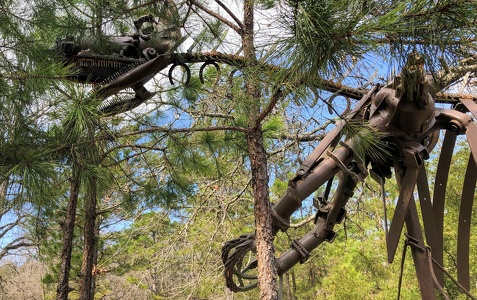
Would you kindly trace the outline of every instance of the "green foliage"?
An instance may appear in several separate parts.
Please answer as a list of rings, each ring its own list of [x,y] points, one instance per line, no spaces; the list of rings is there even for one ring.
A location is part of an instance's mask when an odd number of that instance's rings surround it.
[[[272,116],[268,121],[263,124],[262,130],[266,133],[266,137],[272,137],[283,131],[284,127],[284,121],[281,116]]]
[[[317,2],[311,1],[289,2],[290,8],[284,15],[284,26],[293,33],[288,45],[281,50],[293,58],[294,66],[298,69],[303,69],[312,74],[345,74],[357,59],[365,59],[369,55],[380,55],[383,60],[395,59],[402,67],[409,53],[416,50],[424,54],[429,68],[435,72],[440,66],[437,58],[444,57],[455,61],[463,58],[463,52],[457,50],[459,43],[466,43],[474,30],[471,25],[472,21],[469,14],[464,12],[475,11],[477,5],[471,1],[445,1],[435,2],[423,0],[409,1],[376,1],[358,0],[354,1],[332,0],[334,1]]]
[[[355,122],[345,121],[345,125],[343,129],[345,137],[350,140],[357,155],[363,159],[367,157],[371,158],[374,162],[386,162],[391,156],[391,148],[385,140],[387,134],[378,131],[374,128],[360,122]]]

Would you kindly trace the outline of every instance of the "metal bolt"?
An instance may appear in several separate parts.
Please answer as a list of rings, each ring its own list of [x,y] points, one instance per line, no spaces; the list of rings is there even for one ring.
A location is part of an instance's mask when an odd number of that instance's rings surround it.
[[[455,121],[451,121],[449,126],[451,131],[456,134],[460,134],[461,132],[461,128],[460,124],[456,123]]]

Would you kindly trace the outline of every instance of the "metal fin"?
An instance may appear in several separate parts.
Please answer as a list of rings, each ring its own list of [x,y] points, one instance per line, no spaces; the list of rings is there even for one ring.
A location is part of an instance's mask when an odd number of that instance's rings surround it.
[[[468,290],[470,289],[469,266],[470,229],[473,203],[475,192],[477,177],[477,126],[472,122],[467,126],[466,135],[471,151],[466,171],[461,199],[458,230],[457,255],[457,270],[458,280],[461,285]],[[461,99],[461,101],[473,115],[477,117],[477,104],[470,99]]]
[[[463,191],[462,191],[458,225],[457,252],[457,270],[458,280],[461,285],[468,290],[470,289],[469,264],[470,227],[471,223],[472,210],[477,178],[477,166],[471,153],[469,157],[467,168],[464,179]]]

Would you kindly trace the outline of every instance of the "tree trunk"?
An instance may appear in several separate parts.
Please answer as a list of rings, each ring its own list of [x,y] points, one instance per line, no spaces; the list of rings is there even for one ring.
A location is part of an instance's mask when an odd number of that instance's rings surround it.
[[[254,210],[256,233],[255,238],[257,251],[258,269],[258,276],[260,291],[260,299],[278,299],[278,287],[276,279],[277,275],[275,264],[272,224],[272,220],[270,212],[270,204],[269,199],[267,163],[266,153],[264,149],[262,132],[258,130],[249,133],[247,138],[249,154],[251,162],[254,204]]]
[[[261,109],[260,102],[261,94],[260,89],[256,82],[253,78],[253,74],[249,74],[246,78],[246,89],[247,97],[250,102],[249,117],[249,130],[247,133],[247,142],[249,155],[251,164],[252,182],[254,202],[254,211],[256,231],[255,239],[257,251],[258,271],[258,279],[260,290],[260,299],[273,300],[279,297],[278,293],[277,274],[275,264],[272,223],[268,186],[269,180],[267,165],[267,156],[263,142],[263,136],[259,120]],[[253,67],[256,63],[253,30],[254,16],[253,12],[254,4],[254,0],[246,0],[244,3],[244,31],[242,35],[242,41],[245,57],[249,67]]]
[[[93,276],[92,276],[95,254],[96,244],[95,225],[96,219],[97,185],[96,179],[94,176],[88,180],[88,185],[84,205],[85,216],[83,233],[84,239],[83,256],[81,269],[80,292],[80,300],[90,300],[94,299],[94,293],[92,284]]]
[[[77,166],[73,164],[73,169],[71,181],[70,195],[65,218],[64,223],[61,225],[63,233],[63,237],[61,257],[59,277],[58,281],[56,299],[59,300],[68,300],[68,295],[71,290],[69,286],[69,274],[71,267],[71,260],[73,245],[74,231],[76,216],[76,210],[80,186],[80,181]]]
[[[97,237],[99,237],[99,235],[101,224],[101,222],[102,218],[100,214],[99,219],[96,215],[95,224],[94,234],[95,238],[94,253],[93,265],[92,276],[91,289],[93,297],[94,299],[94,296],[96,288],[96,281],[97,275],[101,275],[101,268],[98,267],[99,246],[99,241],[98,243]],[[96,266],[96,271],[94,270],[95,268]]]

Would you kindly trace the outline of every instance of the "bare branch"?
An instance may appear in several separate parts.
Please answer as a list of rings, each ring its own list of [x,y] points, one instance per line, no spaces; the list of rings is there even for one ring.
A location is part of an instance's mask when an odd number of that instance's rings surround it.
[[[168,127],[160,126],[152,126],[152,127],[145,129],[134,131],[123,133],[118,135],[118,137],[123,137],[143,134],[146,133],[158,132],[177,133],[199,132],[214,131],[231,130],[235,131],[246,132],[246,128],[235,126],[217,126],[213,127],[195,128],[188,128],[172,129]]]
[[[20,237],[18,238],[13,240],[4,247],[3,248],[1,252],[0,250],[0,260],[7,255],[10,251],[18,249],[24,247],[31,247],[37,245],[36,243],[24,241],[25,239],[25,237]]]
[[[467,58],[459,62],[458,66],[451,68],[446,68],[437,73],[438,79],[438,91],[448,86],[457,81],[461,78],[467,73],[475,73],[477,70],[477,54]]]
[[[241,26],[238,26],[234,24],[220,15],[214,12],[201,4],[194,0],[188,0],[189,5],[193,5],[197,7],[214,18],[225,24],[231,28],[239,34],[243,34],[243,30]]]
[[[243,31],[243,24],[236,16],[223,2],[219,0],[215,0],[215,2],[225,10],[234,20]]]
[[[308,219],[302,220],[302,221],[298,223],[294,223],[290,224],[290,228],[299,228],[314,220],[315,216],[313,215],[312,215],[307,218]]]

